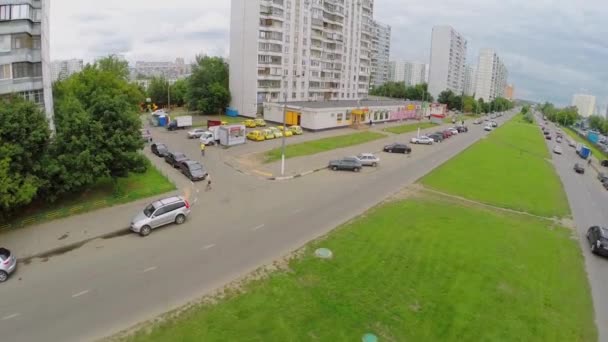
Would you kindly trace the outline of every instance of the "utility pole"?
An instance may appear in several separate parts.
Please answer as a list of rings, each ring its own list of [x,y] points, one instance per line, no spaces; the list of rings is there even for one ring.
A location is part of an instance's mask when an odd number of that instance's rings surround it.
[[[287,87],[283,84],[284,89],[283,94],[284,103],[283,106],[283,132],[282,137],[281,158],[281,176],[284,176],[285,170],[285,146],[286,124],[287,102]],[[283,78],[285,81],[287,78],[285,75]]]

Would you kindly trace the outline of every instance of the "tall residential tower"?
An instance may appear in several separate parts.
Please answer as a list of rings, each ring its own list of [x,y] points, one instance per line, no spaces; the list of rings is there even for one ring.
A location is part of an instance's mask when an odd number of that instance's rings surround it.
[[[373,34],[373,0],[231,0],[230,64],[230,89],[232,97],[231,107],[241,115],[255,117],[263,102],[322,100],[336,100],[359,99],[367,96],[370,82],[372,40]]]
[[[449,26],[434,26],[432,32],[429,79],[429,91],[433,97],[437,98],[440,93],[445,90],[451,90],[457,94],[461,94],[464,89],[465,68],[466,64],[467,44],[466,39],[459,33]]]
[[[572,101],[572,105],[578,109],[578,113],[583,117],[587,117],[591,116],[594,112],[596,105],[596,97],[592,95],[578,94],[574,94]]]
[[[391,27],[374,21],[373,24],[372,47],[371,56],[371,86],[379,86],[389,81],[389,63],[390,51],[391,31]]]
[[[389,64],[389,80],[395,82],[404,82],[406,86],[411,86],[428,82],[427,81],[428,65],[426,64],[413,62],[403,61],[391,61]]]
[[[490,102],[498,97],[505,97],[505,91],[507,86],[508,72],[506,67],[503,61],[493,49],[480,49],[477,71],[475,94],[476,99],[482,98],[486,102]]]

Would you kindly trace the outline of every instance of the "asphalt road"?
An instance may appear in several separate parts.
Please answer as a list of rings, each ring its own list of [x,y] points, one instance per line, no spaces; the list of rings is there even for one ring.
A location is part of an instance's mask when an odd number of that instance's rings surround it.
[[[14,278],[0,287],[0,341],[87,341],[107,336],[184,304],[285,255],[366,210],[451,158],[486,134],[481,125],[471,125],[469,132],[432,146],[414,146],[413,155],[383,154],[381,167],[358,173],[324,171],[288,182],[274,182],[264,181],[238,173],[221,163],[221,151],[208,151],[206,163],[213,176],[214,188],[211,192],[203,192],[204,184],[189,185],[186,181],[180,180],[194,203],[193,212],[185,224],[156,230],[146,238],[130,234],[109,239],[93,241],[73,251],[21,266]],[[106,217],[101,219],[124,225],[131,217],[119,218]],[[396,141],[407,141],[413,134],[401,135]],[[174,172],[157,159],[156,163],[169,173]],[[496,121],[503,122],[509,117],[505,116]]]
[[[608,341],[608,258],[593,255],[590,251],[590,246],[586,239],[586,232],[589,227],[595,225],[608,225],[608,192],[601,185],[597,178],[597,173],[591,168],[576,153],[574,148],[569,146],[564,140],[561,144],[563,155],[553,154],[553,162],[564,186],[569,201],[585,261],[585,265],[591,287],[596,319],[596,326],[598,327],[599,341]],[[587,172],[583,175],[575,173],[573,167],[576,162],[584,164]],[[556,143],[554,139],[546,142],[551,152]],[[551,133],[555,134],[555,126],[551,125]],[[605,167],[604,173],[608,171]]]

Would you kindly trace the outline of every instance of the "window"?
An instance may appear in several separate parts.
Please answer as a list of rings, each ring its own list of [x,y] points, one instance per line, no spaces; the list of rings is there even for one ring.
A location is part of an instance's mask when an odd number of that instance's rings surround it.
[[[6,5],[4,6],[0,6],[0,20],[10,20],[11,18],[11,7],[10,5]]]
[[[42,77],[42,67],[41,63],[19,62],[21,63],[13,63],[12,68],[12,74],[14,79],[30,77]]]
[[[0,65],[0,80],[9,79],[11,78],[11,65],[9,64],[3,64],[5,65]]]
[[[30,6],[28,5],[12,5],[11,11],[12,11],[11,19],[13,20],[24,19],[30,19]]]
[[[346,121],[351,120],[351,111],[346,111],[346,114],[345,119],[348,120]]]
[[[337,121],[340,123],[343,119],[343,115],[342,113],[338,113],[337,116]]]
[[[10,52],[11,50],[11,36],[9,35],[3,35],[1,36],[0,37],[0,52]]]

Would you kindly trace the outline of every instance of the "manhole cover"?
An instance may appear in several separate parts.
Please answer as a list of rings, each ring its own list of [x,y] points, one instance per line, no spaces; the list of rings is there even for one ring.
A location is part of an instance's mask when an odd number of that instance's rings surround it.
[[[366,334],[362,336],[362,342],[377,342],[378,340],[377,336],[373,334],[369,333]]]
[[[333,254],[332,251],[326,248],[320,248],[315,251],[315,255],[320,258],[324,259],[328,259],[332,258]]]

